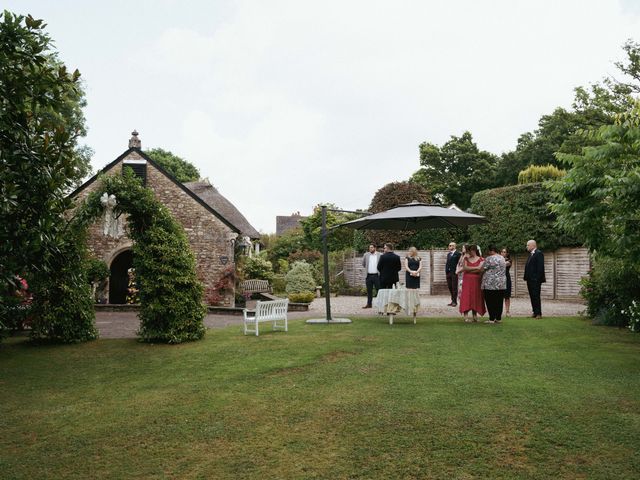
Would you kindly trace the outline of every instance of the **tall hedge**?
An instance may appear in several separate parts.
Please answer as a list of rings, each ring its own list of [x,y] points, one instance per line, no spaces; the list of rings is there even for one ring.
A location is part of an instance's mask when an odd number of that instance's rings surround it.
[[[197,278],[195,259],[182,226],[173,218],[167,208],[158,201],[151,190],[142,186],[138,179],[134,178],[129,168],[124,170],[126,174],[105,176],[101,180],[100,188],[89,196],[80,214],[87,225],[103,212],[99,197],[106,192],[116,195],[117,205],[114,213],[127,213],[129,237],[133,240],[134,266],[140,290],[140,313],[141,327],[138,333],[142,341],[153,342],[179,343],[203,338],[205,330],[203,321],[206,311],[203,301],[203,286]]]
[[[542,250],[554,250],[563,246],[576,246],[582,243],[577,239],[563,232],[556,224],[556,216],[551,211],[549,206],[552,199],[552,193],[541,183],[530,183],[521,185],[511,186],[477,192],[472,198],[471,209],[475,214],[483,215],[488,219],[488,223],[469,227],[469,235],[471,241],[485,247],[490,244],[506,247],[513,251],[523,251],[528,240],[535,239]]]

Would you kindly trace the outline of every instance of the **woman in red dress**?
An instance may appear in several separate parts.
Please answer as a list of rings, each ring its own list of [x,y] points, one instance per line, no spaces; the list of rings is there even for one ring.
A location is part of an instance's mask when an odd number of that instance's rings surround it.
[[[466,246],[467,256],[464,261],[463,267],[464,275],[462,292],[459,305],[459,310],[464,316],[465,322],[477,322],[477,315],[483,316],[486,310],[481,288],[482,267],[484,259],[478,255],[478,249],[476,245],[470,245]],[[469,319],[468,315],[471,310],[473,319]]]

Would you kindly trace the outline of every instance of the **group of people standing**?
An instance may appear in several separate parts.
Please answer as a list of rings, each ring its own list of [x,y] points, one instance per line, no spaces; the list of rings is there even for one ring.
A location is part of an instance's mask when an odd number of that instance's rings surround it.
[[[459,252],[455,242],[449,244],[445,270],[448,288],[451,295],[449,306],[458,307],[466,322],[478,322],[478,317],[488,312],[489,316],[485,323],[500,323],[504,312],[505,316],[510,316],[510,301],[512,290],[511,277],[509,271],[512,264],[508,248],[499,249],[493,244],[487,248],[487,257],[483,257],[478,245],[464,245]],[[378,252],[374,244],[369,245],[368,250],[363,257],[362,264],[366,271],[367,304],[363,308],[372,308],[373,290],[392,288],[399,280],[399,273],[402,268],[401,258],[393,252],[393,246],[389,243],[384,243],[384,253]],[[529,240],[526,247],[529,254],[524,271],[524,279],[527,283],[534,318],[541,318],[541,284],[545,282],[544,257],[534,240]],[[419,289],[422,261],[415,247],[411,247],[404,260],[406,273],[405,286],[410,289]]]
[[[509,271],[512,264],[509,252],[506,248],[499,249],[494,245],[490,245],[487,250],[487,256],[483,258],[480,249],[477,245],[465,245],[459,253],[453,241],[450,245],[445,269],[448,287],[451,294],[451,302],[449,306],[458,306],[466,322],[477,322],[478,317],[488,312],[489,318],[485,323],[500,323],[504,312],[506,316],[510,316],[510,300],[512,291],[511,278]],[[528,240],[527,247],[529,254],[524,271],[524,279],[527,283],[534,318],[541,318],[541,284],[546,281],[544,271],[544,257],[534,240]]]
[[[383,253],[378,252],[374,244],[369,245],[368,250],[363,257],[362,264],[366,271],[367,304],[363,308],[372,308],[373,289],[389,289],[394,287],[399,281],[399,273],[402,268],[402,262],[400,256],[394,253],[392,244],[385,243],[383,249]],[[422,260],[419,256],[416,247],[411,247],[405,261],[406,278],[405,283],[406,288],[413,289],[420,289],[420,276],[422,268]]]

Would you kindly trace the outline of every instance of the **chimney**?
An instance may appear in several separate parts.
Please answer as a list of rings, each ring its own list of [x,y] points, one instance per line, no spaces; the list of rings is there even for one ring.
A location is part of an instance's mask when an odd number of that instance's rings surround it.
[[[135,130],[131,133],[132,135],[131,139],[129,141],[129,148],[134,148],[141,149],[141,141],[138,137],[139,133],[134,129]]]

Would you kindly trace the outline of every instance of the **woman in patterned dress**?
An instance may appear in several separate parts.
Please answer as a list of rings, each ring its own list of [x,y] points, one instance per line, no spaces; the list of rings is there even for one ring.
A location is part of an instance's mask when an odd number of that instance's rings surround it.
[[[488,248],[488,254],[483,263],[483,268],[484,272],[481,283],[482,290],[486,305],[489,315],[489,319],[484,323],[500,323],[502,318],[503,306],[503,302],[506,289],[506,262],[504,257],[498,253],[498,248],[491,244]]]

